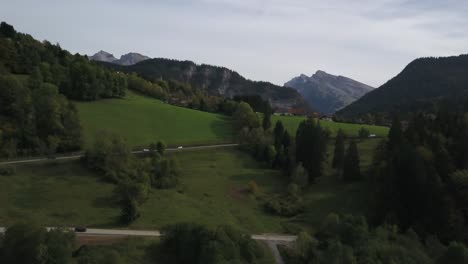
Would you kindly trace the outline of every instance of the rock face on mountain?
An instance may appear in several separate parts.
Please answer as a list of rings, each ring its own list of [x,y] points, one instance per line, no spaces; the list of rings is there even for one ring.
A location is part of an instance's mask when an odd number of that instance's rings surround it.
[[[316,73],[309,77],[303,74],[287,82],[284,86],[296,89],[304,98],[304,99],[318,111],[325,114],[330,114],[350,104],[361,97],[374,88],[346,77],[332,75],[322,71],[317,71]]]
[[[100,61],[104,62],[108,62],[112,63],[118,60],[117,58],[116,58],[111,54],[105,51],[101,50],[92,56],[89,57],[90,60]]]
[[[141,54],[132,52],[130,53],[125,54],[120,57],[120,59],[115,58],[113,55],[107,52],[101,50],[92,56],[88,57],[92,60],[104,62],[112,63],[120,65],[132,65],[145,60],[150,59],[150,58]]]
[[[141,54],[132,52],[121,56],[121,58],[115,63],[122,65],[132,65],[148,59],[150,59],[150,58]]]
[[[116,70],[129,73],[133,72],[150,81],[162,80],[174,80],[190,84],[194,87],[201,88],[206,94],[221,96],[228,98],[238,95],[259,95],[266,100],[280,111],[285,111],[294,109],[300,112],[309,110],[309,106],[295,89],[275,85],[268,82],[262,82],[252,81],[245,78],[238,73],[227,68],[202,64],[198,65],[191,61],[182,61],[159,58],[142,61],[142,62],[133,65],[125,66],[108,63],[106,65]]]

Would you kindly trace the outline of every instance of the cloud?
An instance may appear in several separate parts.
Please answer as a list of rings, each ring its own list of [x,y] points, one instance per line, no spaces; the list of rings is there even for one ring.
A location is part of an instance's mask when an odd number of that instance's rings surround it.
[[[199,63],[207,63],[229,67],[252,79],[270,81],[280,84],[301,73],[311,74],[319,68],[331,73],[345,75],[376,86],[380,85],[400,71],[410,61],[421,56],[438,56],[465,53],[468,36],[464,31],[468,26],[468,4],[463,0],[418,0],[331,0],[327,1],[307,0],[166,0],[152,1],[148,0],[54,1],[15,0],[1,5],[0,16],[20,29],[42,39],[60,42],[62,46],[74,52],[91,53],[101,49],[107,50],[117,55],[131,51],[137,51],[153,57],[164,57],[193,60]]]

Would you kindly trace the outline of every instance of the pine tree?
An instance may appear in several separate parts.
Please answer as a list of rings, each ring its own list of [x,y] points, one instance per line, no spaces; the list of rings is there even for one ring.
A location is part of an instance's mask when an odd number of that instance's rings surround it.
[[[403,132],[400,120],[398,116],[395,116],[392,122],[392,125],[388,135],[388,150],[390,150],[390,151],[394,149],[402,143],[403,139]]]
[[[285,131],[283,126],[282,122],[278,120],[275,125],[274,132],[274,136],[275,146],[277,150],[279,149],[282,143],[283,136]]]
[[[267,130],[271,128],[271,113],[269,111],[265,111],[264,116],[263,114],[262,126],[264,130]]]
[[[325,160],[328,137],[328,132],[321,128],[320,124],[311,119],[306,121],[301,122],[296,134],[296,158],[298,162],[302,162],[304,167],[307,171],[309,176],[310,182],[314,182],[315,179],[323,175],[323,164]]]
[[[340,169],[340,171],[343,167],[344,160],[345,156],[345,136],[344,131],[340,129],[337,134],[335,144],[334,155],[332,163],[332,167],[336,169]]]
[[[288,151],[291,145],[291,138],[287,130],[285,130],[283,136],[282,141],[282,145],[285,151],[285,153],[288,153]]]
[[[353,140],[351,140],[350,144],[346,153],[343,166],[343,180],[347,182],[351,182],[360,179],[361,175],[360,170],[360,162],[359,155],[356,142]]]

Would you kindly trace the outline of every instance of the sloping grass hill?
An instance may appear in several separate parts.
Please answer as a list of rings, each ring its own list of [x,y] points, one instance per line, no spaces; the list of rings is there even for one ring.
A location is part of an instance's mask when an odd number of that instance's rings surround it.
[[[85,145],[88,146],[92,143],[97,133],[101,130],[108,130],[125,137],[131,146],[143,146],[159,140],[163,140],[170,145],[197,144],[212,144],[232,141],[232,135],[230,121],[228,117],[221,115],[173,106],[154,99],[142,96],[128,91],[128,95],[123,99],[110,99],[93,102],[76,102],[78,108],[84,131]]]

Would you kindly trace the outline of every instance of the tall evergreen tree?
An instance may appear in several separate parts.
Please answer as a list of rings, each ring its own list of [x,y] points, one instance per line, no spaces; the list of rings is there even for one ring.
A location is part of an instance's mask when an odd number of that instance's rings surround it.
[[[334,154],[332,163],[332,167],[336,169],[340,169],[340,171],[343,167],[344,160],[345,154],[345,135],[342,129],[339,129],[339,130],[336,137],[335,144]]]
[[[297,162],[302,162],[304,167],[308,173],[310,182],[313,182],[318,177],[323,176],[323,166],[326,156],[326,150],[328,138],[328,133],[326,130],[322,129],[319,123],[311,119],[304,121],[300,124],[296,134],[296,158]]]
[[[278,120],[275,125],[274,132],[274,139],[275,147],[276,147],[278,151],[282,143],[282,141],[284,134],[285,130],[283,125],[281,121],[279,120]]]
[[[402,143],[403,139],[403,131],[399,117],[396,114],[393,119],[391,127],[389,131],[388,138],[388,148],[390,151],[394,149]]]
[[[288,131],[286,130],[285,129],[282,140],[282,145],[286,154],[287,154],[292,142],[291,138]]]
[[[343,167],[343,180],[347,182],[351,182],[360,179],[361,175],[360,168],[360,160],[356,142],[353,140],[351,140],[345,156]]]
[[[265,111],[264,116],[263,114],[262,126],[264,130],[267,130],[271,128],[271,115],[270,111]]]

